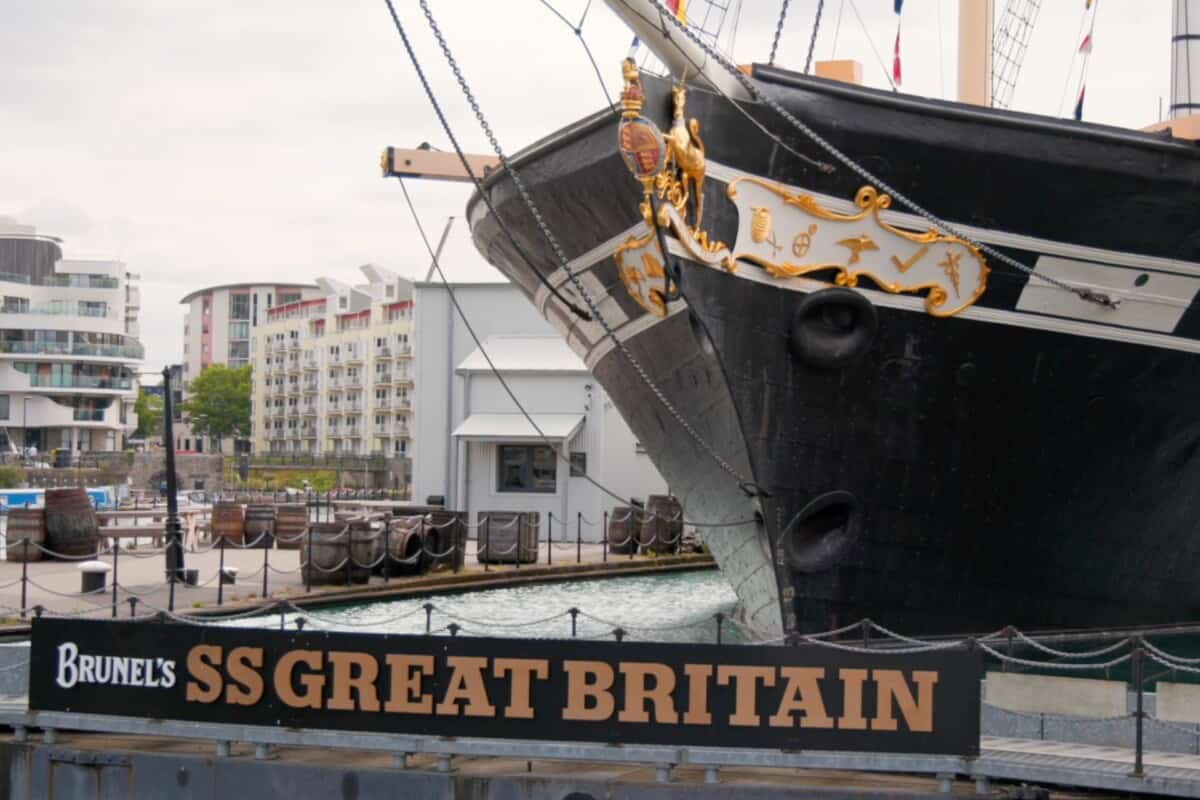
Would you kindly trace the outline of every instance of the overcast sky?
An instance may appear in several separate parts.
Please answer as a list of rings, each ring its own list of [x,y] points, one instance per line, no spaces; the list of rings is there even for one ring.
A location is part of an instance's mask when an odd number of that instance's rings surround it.
[[[0,212],[62,238],[68,257],[117,257],[142,278],[142,330],[149,372],[181,358],[182,295],[206,285],[234,281],[309,280],[319,275],[359,281],[358,265],[371,261],[413,277],[424,277],[428,264],[396,183],[379,178],[378,159],[384,145],[413,147],[423,141],[450,148],[413,73],[383,0],[242,0],[104,0],[0,0]],[[603,94],[576,36],[538,0],[428,0],[503,146],[509,153],[604,105]],[[1084,119],[1135,128],[1154,122],[1169,90],[1170,0],[1098,0]],[[1079,44],[1085,0],[1045,0],[1013,101],[1018,110],[1070,116],[1078,77],[1067,75]],[[905,93],[954,98],[957,0],[906,0],[903,15],[902,56]],[[888,87],[872,43],[889,69],[896,22],[891,0],[826,0],[816,56],[859,59],[868,86]],[[432,40],[416,0],[394,0],[464,147],[478,153],[489,149]],[[615,97],[631,35],[600,0],[594,0],[582,28]],[[766,61],[779,4],[776,0],[744,0],[734,55],[739,62]],[[461,184],[413,182],[409,184],[426,225],[436,237],[449,215],[461,216],[469,191]],[[817,1],[792,0],[777,62],[802,69]],[[450,277],[461,280],[499,279],[459,235],[450,251]],[[554,7],[578,21],[587,0],[553,0]]]

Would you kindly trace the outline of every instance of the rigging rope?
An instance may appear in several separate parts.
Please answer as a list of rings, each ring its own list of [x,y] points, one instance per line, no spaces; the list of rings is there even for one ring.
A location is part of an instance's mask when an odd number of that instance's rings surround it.
[[[777,22],[769,58],[769,63],[774,65],[776,56],[777,49],[786,17],[790,2],[790,0],[783,0]]]
[[[810,74],[812,62],[814,56],[817,39],[824,6],[824,0],[818,0],[818,3],[804,69],[804,74]]]
[[[1074,294],[1082,300],[1115,309],[1120,305],[1121,300],[1085,287],[1077,287],[1027,266],[992,247],[976,240],[954,225],[940,218],[866,169],[792,114],[777,101],[763,93],[751,79],[718,52],[706,44],[670,15],[663,13],[660,7],[660,17],[670,22],[732,76],[757,100],[774,110],[777,114],[861,178],[913,211],[937,228],[964,241],[984,253],[1032,277],[1036,277],[1049,284]],[[854,0],[851,0],[851,8],[855,9]]]

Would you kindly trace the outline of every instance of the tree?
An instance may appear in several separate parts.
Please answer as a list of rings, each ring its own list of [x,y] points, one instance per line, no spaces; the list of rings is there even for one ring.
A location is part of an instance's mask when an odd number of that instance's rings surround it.
[[[159,395],[147,393],[144,388],[139,387],[139,392],[134,408],[138,418],[138,426],[134,436],[142,438],[162,435],[163,398]]]
[[[193,433],[214,438],[219,450],[222,439],[229,437],[248,438],[250,434],[251,414],[251,367],[247,365],[239,368],[232,368],[219,364],[211,364],[188,387],[189,397],[183,402],[181,410]]]

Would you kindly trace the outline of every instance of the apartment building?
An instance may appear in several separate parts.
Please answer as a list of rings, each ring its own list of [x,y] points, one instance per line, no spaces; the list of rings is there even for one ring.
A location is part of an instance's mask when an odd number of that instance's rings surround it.
[[[110,451],[120,449],[138,421],[132,407],[136,399],[138,370],[144,350],[137,338],[140,299],[134,276],[119,261],[64,259],[60,238],[38,234],[35,228],[0,216],[0,448],[7,451],[22,448],[70,451]]]
[[[194,291],[183,298],[180,303],[188,307],[184,319],[182,363],[185,399],[188,383],[197,377],[203,369],[212,364],[224,364],[231,367],[239,367],[250,363],[252,332],[266,320],[271,309],[318,297],[323,293],[317,285],[309,283],[240,283],[215,286]],[[175,428],[176,449],[202,451],[209,449],[202,437],[194,436],[185,421]],[[229,450],[235,444],[227,441],[224,446]]]
[[[253,334],[251,352],[253,363],[252,447],[256,453],[328,455],[384,455],[403,458],[410,451],[413,379],[411,332],[413,315],[411,282],[370,263],[361,267],[367,283],[353,286],[326,277],[317,280],[322,296],[272,307]]]

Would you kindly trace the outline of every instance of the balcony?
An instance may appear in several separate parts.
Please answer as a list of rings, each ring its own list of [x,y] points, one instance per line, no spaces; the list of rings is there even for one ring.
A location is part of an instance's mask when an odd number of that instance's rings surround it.
[[[411,386],[413,383],[412,375],[406,372],[396,374],[394,381],[397,385],[407,385]]]
[[[305,405],[303,408],[303,415],[307,417],[310,416],[314,416],[318,413],[315,405]]]
[[[298,359],[289,359],[287,366],[287,371],[290,373],[298,373],[301,371],[301,367],[300,363]]]
[[[394,348],[394,353],[397,358],[412,358],[412,350],[410,345],[402,345]]]
[[[344,408],[347,412],[351,412],[362,413],[364,406],[361,400],[346,401]]]
[[[374,400],[375,408],[385,410],[390,408],[393,400],[389,397],[377,398]]]
[[[383,371],[374,373],[374,383],[377,385],[390,385],[392,382],[392,373],[389,371]]]
[[[299,351],[301,348],[301,343],[299,338],[291,338],[288,343],[288,349],[292,351]]]
[[[348,375],[342,380],[341,385],[349,387],[355,387],[362,386],[362,375]]]
[[[319,392],[319,384],[314,381],[306,381],[303,385],[303,392],[307,394],[310,393],[315,393]]]
[[[400,411],[411,411],[412,407],[410,398],[397,398],[393,404],[393,408]]]
[[[391,359],[393,356],[392,348],[389,346],[380,346],[375,349],[375,359]]]
[[[299,407],[295,405],[290,405],[287,410],[287,416],[292,417],[299,417],[300,413]]]
[[[376,423],[373,428],[374,433],[378,435],[390,435],[392,429],[390,425],[386,423]]]
[[[9,341],[0,343],[0,353],[90,356],[140,360],[144,358],[144,348],[140,345],[95,345],[79,343],[70,346],[63,342],[35,342]]]
[[[35,374],[29,375],[31,387],[44,388],[65,388],[111,390],[132,390],[133,383],[132,378],[107,378],[95,376],[46,376]]]
[[[304,370],[309,371],[319,369],[319,364],[317,359],[313,356],[310,356],[303,359],[302,364]]]
[[[0,273],[0,281],[37,285],[64,287],[109,289],[116,289],[120,287],[119,279],[107,276],[76,273],[55,274],[47,277],[43,280],[33,281],[30,275],[7,273]]]
[[[343,363],[350,364],[363,363],[363,355],[361,351],[357,349],[347,351],[343,355]]]
[[[344,413],[344,410],[340,404],[330,404],[326,410],[329,415],[340,415]]]

